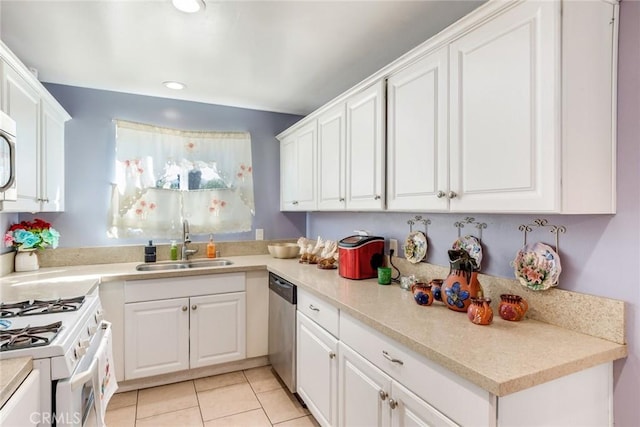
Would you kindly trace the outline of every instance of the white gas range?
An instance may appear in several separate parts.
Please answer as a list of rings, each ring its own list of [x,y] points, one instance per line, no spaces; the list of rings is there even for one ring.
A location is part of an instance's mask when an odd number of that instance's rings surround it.
[[[0,359],[28,356],[32,357],[34,369],[39,369],[41,398],[39,414],[33,414],[30,421],[39,425],[66,425],[83,426],[103,424],[102,411],[111,395],[115,384],[111,355],[111,333],[110,324],[104,320],[97,288],[87,295],[71,298],[49,300],[3,301],[0,305]],[[106,387],[105,381],[111,381],[110,387]]]

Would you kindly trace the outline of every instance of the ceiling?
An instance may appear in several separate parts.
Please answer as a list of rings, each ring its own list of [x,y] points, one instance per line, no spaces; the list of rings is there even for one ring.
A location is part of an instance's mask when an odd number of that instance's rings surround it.
[[[296,114],[307,114],[362,80],[480,5],[483,0],[383,1],[214,1],[208,0],[205,11],[192,14],[177,11],[168,0],[0,0],[0,38],[27,66],[37,69],[40,81],[76,86]],[[161,84],[168,80],[178,80],[188,85],[184,91],[172,91]]]

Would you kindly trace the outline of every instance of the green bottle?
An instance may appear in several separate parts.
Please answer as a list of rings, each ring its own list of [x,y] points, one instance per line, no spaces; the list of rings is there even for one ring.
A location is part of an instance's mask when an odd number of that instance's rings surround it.
[[[173,260],[177,260],[178,258],[178,251],[177,242],[174,240],[171,241],[170,252],[170,259]]]

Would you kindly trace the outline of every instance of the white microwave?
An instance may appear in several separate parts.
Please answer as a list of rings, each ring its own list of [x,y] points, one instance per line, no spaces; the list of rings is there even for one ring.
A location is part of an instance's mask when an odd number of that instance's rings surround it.
[[[0,111],[0,201],[17,201],[16,176],[16,124],[5,112]]]

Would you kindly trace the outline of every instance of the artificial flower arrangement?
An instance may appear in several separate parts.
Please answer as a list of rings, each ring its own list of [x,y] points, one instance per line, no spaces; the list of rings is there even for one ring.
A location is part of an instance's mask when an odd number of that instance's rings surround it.
[[[55,249],[58,245],[60,235],[58,231],[53,228],[50,223],[39,219],[35,219],[32,221],[23,221],[17,224],[12,225],[4,236],[4,243],[6,247],[13,247],[20,251],[35,249],[43,249],[50,247]]]

